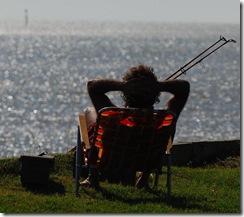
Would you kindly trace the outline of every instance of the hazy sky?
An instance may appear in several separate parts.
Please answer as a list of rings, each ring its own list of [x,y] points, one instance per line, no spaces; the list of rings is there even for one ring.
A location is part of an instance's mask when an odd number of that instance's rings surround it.
[[[24,10],[28,9],[29,20],[88,20],[95,21],[99,20],[122,21],[146,21],[169,22],[204,22],[227,23],[240,23],[240,1],[234,0],[0,0],[0,20],[6,20],[15,19],[19,20],[24,19]]]

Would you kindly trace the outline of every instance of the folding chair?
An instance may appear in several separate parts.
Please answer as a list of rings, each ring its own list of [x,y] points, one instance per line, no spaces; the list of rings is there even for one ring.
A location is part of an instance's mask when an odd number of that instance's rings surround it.
[[[93,146],[95,145],[99,150],[99,154],[97,164],[99,170],[109,170],[113,171],[120,170],[125,170],[137,172],[149,171],[155,174],[155,178],[153,187],[157,187],[159,175],[162,174],[162,166],[165,155],[167,159],[167,196],[169,200],[171,196],[171,163],[170,150],[172,146],[172,142],[171,135],[172,131],[175,126],[175,113],[169,110],[140,109],[134,108],[128,108],[109,107],[99,110],[94,135]],[[76,196],[79,196],[79,181],[81,174],[81,167],[86,165],[84,158],[84,149],[89,147],[89,142],[87,135],[85,122],[84,115],[79,114],[79,118],[78,137],[76,151],[76,166],[75,170],[76,188],[75,190]]]

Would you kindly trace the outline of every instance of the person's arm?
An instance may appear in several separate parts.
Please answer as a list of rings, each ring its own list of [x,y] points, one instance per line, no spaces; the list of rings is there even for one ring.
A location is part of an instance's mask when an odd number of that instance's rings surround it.
[[[178,98],[184,97],[188,97],[190,88],[189,82],[188,81],[176,79],[177,80],[172,80],[157,82],[157,87],[158,91],[163,92],[168,92],[172,94],[176,97],[180,97]]]
[[[179,80],[175,79],[177,80],[173,80],[158,82],[158,83],[157,87],[159,91],[164,92],[168,92],[174,95],[168,101],[165,106],[165,108],[173,110],[177,115],[178,116],[184,107],[189,95],[190,89],[190,85],[188,81],[183,80]]]
[[[174,108],[174,110],[178,115],[183,108],[188,97],[190,88],[189,82],[180,79],[165,81],[154,81],[146,79],[132,79],[125,82],[116,80],[106,79],[96,79],[88,81],[88,93],[97,112],[102,108],[106,107],[115,106],[106,95],[107,92],[112,91],[120,91],[127,95],[133,95],[142,96],[146,99],[156,95],[160,92],[168,92],[174,95],[167,103],[166,107],[170,108]]]
[[[123,83],[122,81],[107,79],[96,79],[88,81],[88,82],[87,86],[89,95],[94,106],[97,112],[101,109],[105,107],[111,107],[115,106],[106,95],[107,92],[114,91],[122,91],[122,87]]]

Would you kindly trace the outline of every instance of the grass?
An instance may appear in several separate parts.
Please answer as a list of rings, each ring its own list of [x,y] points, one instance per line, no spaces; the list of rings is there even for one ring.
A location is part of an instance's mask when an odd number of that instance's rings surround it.
[[[241,213],[240,196],[240,157],[230,157],[221,161],[219,160],[212,164],[201,167],[194,168],[188,167],[172,167],[172,198],[171,203],[167,203],[166,199],[165,176],[161,176],[159,182],[158,189],[150,192],[143,189],[139,190],[131,186],[124,186],[120,184],[113,184],[105,182],[101,182],[102,191],[98,191],[88,188],[80,188],[81,197],[76,197],[74,192],[75,188],[75,181],[72,174],[72,155],[68,154],[55,156],[55,165],[50,175],[50,181],[47,186],[30,188],[23,188],[20,181],[20,172],[21,166],[20,162],[17,158],[0,160],[0,213],[10,213],[27,214],[34,213],[63,214],[73,214],[77,213],[86,214],[105,213],[128,214],[169,214],[221,214],[237,214]]]

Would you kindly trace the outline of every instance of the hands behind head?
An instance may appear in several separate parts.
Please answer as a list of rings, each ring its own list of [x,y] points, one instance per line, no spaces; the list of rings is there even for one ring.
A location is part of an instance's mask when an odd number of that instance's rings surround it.
[[[154,80],[150,79],[142,78],[137,78],[126,81],[122,86],[122,92],[127,96],[142,97],[146,100],[154,97],[159,93],[158,82]]]

